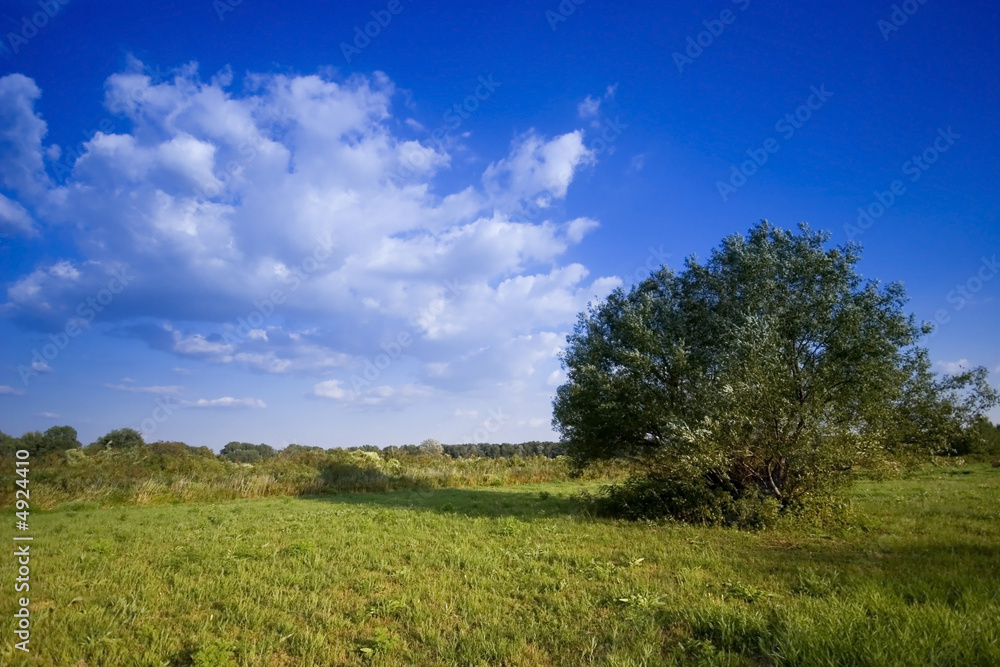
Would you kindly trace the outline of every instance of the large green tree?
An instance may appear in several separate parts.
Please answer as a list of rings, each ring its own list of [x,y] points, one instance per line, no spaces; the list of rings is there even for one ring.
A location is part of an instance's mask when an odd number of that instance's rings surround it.
[[[704,265],[692,256],[680,274],[664,267],[628,292],[620,289],[582,314],[562,358],[569,380],[556,391],[553,422],[578,466],[609,457],[632,460],[637,477],[632,484],[661,504],[660,510],[691,519],[717,519],[737,510],[740,502],[753,499],[787,507],[841,480],[859,466],[917,449],[942,450],[952,436],[997,401],[996,393],[984,381],[984,370],[936,381],[917,339],[930,331],[904,312],[905,297],[902,285],[865,281],[856,270],[860,249],[856,244],[826,249],[829,235],[800,224],[799,233],[776,228],[764,220],[746,234],[727,237]]]

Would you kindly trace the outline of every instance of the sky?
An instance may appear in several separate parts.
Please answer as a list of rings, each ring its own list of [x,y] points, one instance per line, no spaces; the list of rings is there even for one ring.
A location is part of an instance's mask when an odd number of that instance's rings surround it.
[[[861,242],[865,278],[904,282],[916,319],[938,323],[925,343],[939,373],[982,364],[1000,386],[1000,196],[1000,6],[986,1],[764,3],[757,0],[719,0],[661,4],[575,0],[479,4],[409,0],[350,2],[2,0],[0,15],[0,429],[13,435],[69,423],[85,444],[115,428],[134,427],[148,440],[177,440],[217,450],[231,440],[330,447],[370,444],[509,442],[553,439],[550,401],[565,377],[557,357],[579,314],[620,285],[627,288],[664,263],[675,269],[763,219],[786,229],[803,222],[831,233],[830,245]]]

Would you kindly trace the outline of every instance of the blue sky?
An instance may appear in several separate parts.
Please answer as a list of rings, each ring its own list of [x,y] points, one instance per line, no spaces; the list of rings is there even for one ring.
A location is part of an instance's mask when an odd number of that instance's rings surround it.
[[[0,268],[0,429],[15,434],[56,424],[74,425],[85,443],[116,427],[138,428],[148,440],[174,439],[218,449],[230,440],[332,446],[405,444],[431,437],[447,442],[550,440],[551,397],[562,379],[557,355],[579,312],[618,285],[629,285],[662,261],[677,268],[690,253],[703,257],[726,235],[745,231],[761,218],[790,229],[801,221],[832,232],[832,243],[862,242],[864,275],[905,284],[917,318],[942,322],[928,344],[938,371],[985,364],[999,382],[1000,128],[1000,9],[988,2],[806,3],[791,8],[752,0],[676,3],[510,2],[494,8],[465,3],[200,1],[170,3],[6,0],[0,6]]]

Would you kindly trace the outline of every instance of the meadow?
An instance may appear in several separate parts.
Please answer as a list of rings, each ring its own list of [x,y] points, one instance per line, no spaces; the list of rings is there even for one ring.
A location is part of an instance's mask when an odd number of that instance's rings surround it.
[[[32,654],[12,649],[13,596],[1,596],[5,638],[0,651],[0,665],[146,666],[302,665],[1000,665],[1000,469],[974,464],[924,468],[909,477],[855,483],[840,499],[792,522],[756,532],[664,522],[631,522],[593,517],[579,493],[598,489],[600,481],[563,479],[543,483],[204,501],[169,499],[144,505],[76,501],[32,514],[33,550],[31,581]],[[0,578],[9,583],[16,577],[14,558],[0,558]]]

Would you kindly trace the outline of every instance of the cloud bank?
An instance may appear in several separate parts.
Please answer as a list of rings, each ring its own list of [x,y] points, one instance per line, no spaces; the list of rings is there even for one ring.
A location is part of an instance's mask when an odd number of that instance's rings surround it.
[[[616,277],[591,277],[585,267],[562,258],[599,223],[591,219],[525,221],[519,214],[527,200],[547,211],[566,195],[577,174],[597,161],[579,128],[550,138],[529,130],[458,191],[439,192],[437,175],[453,169],[452,156],[430,139],[420,125],[397,119],[393,112],[394,84],[382,73],[336,80],[332,75],[248,74],[238,87],[228,70],[203,80],[194,62],[159,80],[133,58],[126,71],[110,76],[105,83],[105,108],[128,122],[128,132],[99,131],[75,150],[45,143],[47,125],[35,108],[43,93],[30,78],[14,73],[0,79],[0,233],[40,239],[55,232],[73,239],[78,255],[43,262],[7,285],[3,313],[24,327],[57,331],[71,321],[89,326],[83,307],[117,275],[135,276],[95,316],[106,335],[137,339],[188,364],[235,365],[267,374],[300,374],[312,377],[310,397],[363,408],[407,405],[447,392],[546,388],[565,336],[577,313],[621,283]],[[199,400],[192,405],[264,407],[256,399]],[[147,387],[114,386],[124,392],[175,393],[175,387],[166,383]],[[405,166],[409,179],[395,178]]]

